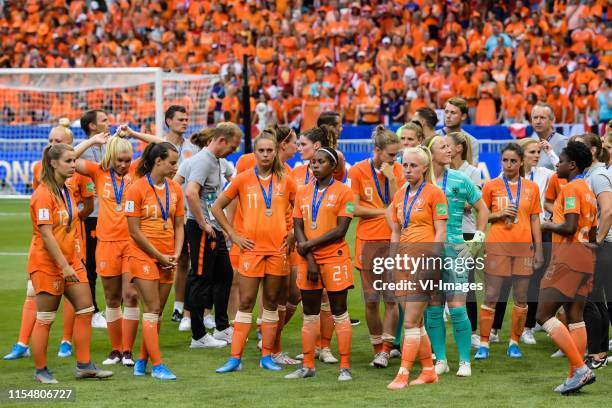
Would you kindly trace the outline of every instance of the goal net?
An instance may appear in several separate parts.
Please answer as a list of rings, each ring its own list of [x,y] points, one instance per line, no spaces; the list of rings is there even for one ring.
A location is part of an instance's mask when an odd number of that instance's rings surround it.
[[[161,136],[164,132],[164,112],[171,105],[184,105],[189,113],[189,127],[188,134],[210,123],[212,119],[209,115],[209,100],[212,88],[218,77],[214,75],[194,75],[163,72],[160,68],[79,68],[75,69],[0,69],[0,197],[29,195],[32,191],[32,165],[40,159],[51,128],[57,126],[60,118],[68,118],[77,143],[85,138],[78,119],[89,109],[103,109],[108,113],[112,129],[119,124],[128,124],[136,130]],[[135,145],[137,153],[140,146]]]

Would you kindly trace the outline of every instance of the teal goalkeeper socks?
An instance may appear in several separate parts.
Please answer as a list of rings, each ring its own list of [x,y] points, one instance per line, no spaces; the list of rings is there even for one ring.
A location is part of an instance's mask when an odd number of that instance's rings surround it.
[[[458,349],[460,361],[466,362],[470,362],[471,354],[471,325],[468,316],[466,306],[459,307],[450,309],[450,313],[453,329],[454,338]]]
[[[401,351],[402,339],[402,334],[404,326],[404,310],[402,306],[398,305],[399,309],[399,313],[398,322],[396,328],[395,335],[394,346],[397,346]]]
[[[430,306],[426,308],[426,317],[425,321],[426,329],[432,345],[432,348],[437,360],[446,360],[446,327],[443,319],[444,305],[438,306]]]

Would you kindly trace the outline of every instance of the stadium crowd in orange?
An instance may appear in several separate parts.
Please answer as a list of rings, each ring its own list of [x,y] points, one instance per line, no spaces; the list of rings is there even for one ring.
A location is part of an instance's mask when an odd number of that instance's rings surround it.
[[[610,10],[605,0],[504,1],[500,0],[403,0],[387,1],[307,0],[170,0],[160,1],[138,0],[93,1],[27,0],[24,8],[22,2],[6,2],[0,18],[0,39],[4,52],[0,57],[0,67],[156,67],[193,74],[220,74],[222,81],[214,87],[208,107],[215,120],[239,121],[243,55],[250,56],[249,79],[253,110],[259,102],[266,108],[258,116],[308,128],[321,110],[340,110],[346,123],[402,123],[420,107],[442,108],[447,99],[457,94],[469,100],[471,124],[483,125],[527,122],[531,107],[538,101],[551,103],[558,123],[600,122],[610,120],[611,93],[612,29],[606,20]],[[2,122],[32,122],[28,108],[23,115],[18,113],[24,97],[6,95],[0,99],[3,109]],[[125,98],[112,98],[110,111],[125,111],[125,107],[140,106],[125,118],[142,122],[146,107]],[[52,100],[50,117],[66,115],[66,109],[78,116],[76,101]]]

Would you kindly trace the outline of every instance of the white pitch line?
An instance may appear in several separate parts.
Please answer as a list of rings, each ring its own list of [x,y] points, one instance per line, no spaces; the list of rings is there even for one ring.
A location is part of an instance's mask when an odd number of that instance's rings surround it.
[[[26,252],[0,252],[0,256],[26,256],[29,254]]]
[[[0,216],[25,216],[30,214],[27,212],[0,212]]]

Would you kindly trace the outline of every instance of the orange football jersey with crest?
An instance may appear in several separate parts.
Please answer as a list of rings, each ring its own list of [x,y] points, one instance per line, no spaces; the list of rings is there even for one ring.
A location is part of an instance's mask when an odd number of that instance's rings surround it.
[[[170,179],[166,179],[169,188],[151,187],[146,176],[136,180],[128,190],[125,205],[125,216],[130,217],[140,217],[140,228],[143,234],[155,248],[159,250],[162,254],[169,255],[174,253],[174,219],[185,215],[184,200],[181,186]],[[130,237],[130,256],[143,260],[149,260],[152,258]],[[169,209],[166,228],[165,229],[162,213],[156,194],[165,210],[166,206],[166,192],[168,192],[169,204]]]
[[[359,205],[366,208],[379,209],[383,209],[387,207],[384,202],[378,191],[372,170],[371,159],[367,159],[360,162],[351,167],[349,171],[349,175],[350,185],[355,195],[359,195]],[[357,238],[364,240],[386,240],[390,239],[391,231],[386,220],[384,214],[378,217],[366,218],[360,218],[357,226],[356,233]],[[401,188],[404,183],[403,172],[402,166],[398,163],[394,163],[393,168],[393,172],[396,178],[395,183],[396,187],[396,191]],[[378,178],[378,185],[380,189],[380,193],[385,194],[385,185],[386,177],[379,171],[375,170],[376,177]],[[393,199],[387,191],[389,205]]]
[[[124,241],[129,239],[129,234],[124,211],[125,200],[127,192],[136,179],[135,171],[137,166],[138,161],[133,161],[128,172],[122,177],[115,175],[115,183],[118,189],[120,189],[122,178],[124,182],[123,191],[121,197],[120,203],[117,203],[114,189],[111,177],[110,170],[103,170],[99,163],[85,161],[85,170],[84,174],[93,180],[98,197],[99,209],[98,221],[96,229],[96,235],[98,240],[103,241]]]
[[[27,269],[29,273],[40,271],[51,274],[61,274],[61,269],[44,245],[40,230],[40,225],[51,225],[54,237],[68,263],[76,268],[78,262],[76,248],[76,228],[78,221],[78,209],[72,193],[68,190],[70,200],[58,198],[45,184],[41,184],[32,195],[30,202],[30,213],[33,229],[33,235],[30,247]],[[72,219],[69,226],[69,220],[68,201],[70,201],[70,207],[72,211]],[[61,195],[65,197],[63,190]]]
[[[295,200],[296,186],[292,178],[285,173],[280,181],[276,175],[272,174],[265,179],[257,176],[254,167],[237,175],[231,182],[223,193],[230,201],[238,197],[238,206],[235,213],[240,212],[242,219],[240,229],[236,232],[255,242],[255,247],[250,252],[263,255],[268,254],[277,254],[281,252],[281,246],[286,238],[288,229],[287,212],[291,207],[291,203]],[[271,208],[267,208],[261,188],[268,194],[270,183],[272,183]]]
[[[435,228],[434,221],[448,219],[448,205],[446,197],[440,188],[428,182],[427,181],[417,198],[416,195],[418,188],[414,189],[414,193],[410,192],[406,205],[406,210],[404,203],[408,185],[397,191],[390,206],[394,209],[391,214],[393,221],[399,223],[402,228],[400,242],[414,242],[433,243],[435,239]],[[405,215],[414,201],[408,223],[406,228],[404,228]]]
[[[293,213],[294,218],[303,219],[304,233],[307,240],[312,240],[326,233],[338,225],[337,220],[338,217],[347,217],[352,218],[354,210],[354,196],[352,190],[347,186],[335,180],[327,189],[325,195],[321,201],[313,229],[312,208],[313,195],[317,185],[315,182],[309,183],[306,187],[299,189],[296,198]],[[336,262],[336,259],[350,256],[349,249],[345,239],[321,247],[315,248],[312,252],[317,262],[322,263]],[[322,191],[317,191],[317,200],[321,198]]]

